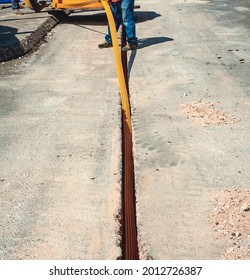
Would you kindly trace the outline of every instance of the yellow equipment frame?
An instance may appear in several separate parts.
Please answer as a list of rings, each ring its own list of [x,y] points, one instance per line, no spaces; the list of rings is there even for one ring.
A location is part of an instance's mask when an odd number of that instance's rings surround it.
[[[94,10],[103,10],[104,8],[102,4],[97,0],[53,0],[52,3],[52,8],[59,9],[73,9]]]

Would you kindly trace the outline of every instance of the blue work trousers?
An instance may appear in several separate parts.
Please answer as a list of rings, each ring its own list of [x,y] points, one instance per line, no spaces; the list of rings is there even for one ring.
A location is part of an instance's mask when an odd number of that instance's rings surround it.
[[[135,24],[134,13],[134,0],[122,0],[121,2],[113,3],[110,4],[110,5],[113,15],[117,32],[122,22],[124,25],[126,34],[127,42],[130,44],[138,45],[138,40],[136,36]],[[105,36],[105,40],[109,43],[111,43],[111,38],[110,29],[108,26],[108,34]]]
[[[12,9],[15,10],[19,9],[19,0],[12,0]]]

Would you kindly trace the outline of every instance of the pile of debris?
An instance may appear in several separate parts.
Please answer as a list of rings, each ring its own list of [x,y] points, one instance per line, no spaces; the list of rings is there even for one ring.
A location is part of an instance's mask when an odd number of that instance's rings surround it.
[[[213,193],[211,200],[215,206],[211,215],[210,216],[210,220],[213,225],[214,229],[223,240],[229,245],[226,253],[221,257],[224,259],[229,259],[233,260],[238,259],[250,259],[250,189],[244,189],[240,187],[230,188],[221,190]]]
[[[181,105],[181,109],[183,114],[187,115],[187,118],[191,118],[203,126],[214,125],[231,124],[238,123],[240,120],[235,117],[234,115],[216,107],[215,103],[211,102],[202,102],[200,99],[199,101],[195,101],[190,103],[183,104]]]

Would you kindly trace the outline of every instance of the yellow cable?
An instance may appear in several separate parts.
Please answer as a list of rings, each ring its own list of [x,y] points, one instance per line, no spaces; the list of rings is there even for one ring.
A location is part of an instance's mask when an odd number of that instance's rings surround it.
[[[125,113],[125,120],[130,130],[131,133],[132,131],[131,118],[129,100],[128,93],[125,80],[119,49],[119,47],[116,29],[114,20],[112,12],[109,5],[106,1],[107,0],[100,0],[103,5],[107,16],[111,34],[112,41],[116,66],[116,71],[117,73],[120,90],[121,99],[122,107]]]

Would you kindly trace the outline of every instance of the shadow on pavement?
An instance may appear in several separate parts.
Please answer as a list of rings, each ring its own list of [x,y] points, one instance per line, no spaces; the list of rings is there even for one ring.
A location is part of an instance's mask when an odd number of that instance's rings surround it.
[[[4,26],[0,25],[0,47],[2,47],[19,43],[19,41],[16,36],[18,29],[12,27],[6,26]]]
[[[132,67],[134,63],[137,52],[137,50],[133,51],[132,51],[128,61],[128,79],[130,78],[130,74],[132,69]]]
[[[135,18],[136,23],[140,23],[145,22],[150,20],[154,20],[156,18],[161,16],[161,15],[155,12],[151,11],[136,11],[134,12]]]
[[[173,38],[165,37],[150,37],[152,38],[139,39],[138,41],[140,50],[141,49],[142,49],[149,46],[158,44],[167,42],[175,40]]]
[[[70,23],[77,24],[98,26],[103,25],[107,25],[107,21],[106,14],[104,13],[97,13],[99,14],[91,15],[77,15],[73,14],[67,17],[63,22],[68,24]]]
[[[174,40],[173,38],[165,37],[154,37],[150,38],[140,39],[138,40],[139,46],[139,50],[149,46],[154,45],[171,41],[175,41]],[[128,75],[130,78],[130,72],[131,74],[132,67],[134,63],[137,52],[137,49],[136,51],[132,51],[128,61]]]
[[[82,15],[84,14],[78,15],[74,13],[69,16],[64,18],[63,22],[66,23],[75,23],[89,25],[107,25],[107,18],[105,12],[101,12],[93,15]],[[135,12],[135,19],[136,23],[146,22],[146,21],[154,19],[162,15],[157,13],[149,11],[150,12],[139,11],[141,12]]]

